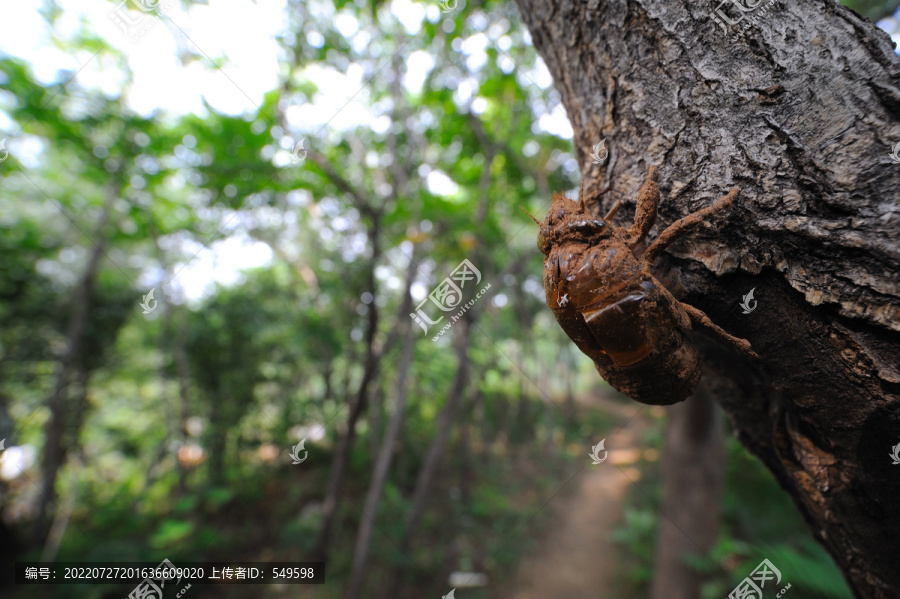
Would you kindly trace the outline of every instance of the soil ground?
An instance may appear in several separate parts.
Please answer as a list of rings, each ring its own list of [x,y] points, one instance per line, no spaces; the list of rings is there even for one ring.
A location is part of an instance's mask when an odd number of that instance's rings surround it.
[[[561,497],[555,502],[553,518],[536,550],[520,563],[509,593],[504,594],[504,599],[585,599],[612,598],[617,549],[611,539],[612,530],[621,522],[625,494],[629,487],[640,479],[640,472],[632,466],[640,456],[639,433],[646,423],[646,414],[638,410],[638,404],[625,405],[600,399],[589,401],[589,409],[607,409],[628,419],[623,428],[606,439],[605,447],[609,452],[609,458],[601,464],[587,466],[572,483],[576,487],[574,492]]]

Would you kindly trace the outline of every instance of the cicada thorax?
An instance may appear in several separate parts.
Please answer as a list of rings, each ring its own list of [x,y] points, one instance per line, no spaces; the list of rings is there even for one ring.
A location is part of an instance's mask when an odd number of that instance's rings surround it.
[[[691,393],[700,378],[699,353],[687,334],[690,329],[689,321],[675,299],[652,278],[647,267],[632,254],[623,240],[615,235],[596,246],[572,241],[553,247],[545,261],[545,289],[547,302],[560,325],[582,352],[592,358],[602,377],[620,391],[639,401],[656,404],[667,404],[681,401]]]

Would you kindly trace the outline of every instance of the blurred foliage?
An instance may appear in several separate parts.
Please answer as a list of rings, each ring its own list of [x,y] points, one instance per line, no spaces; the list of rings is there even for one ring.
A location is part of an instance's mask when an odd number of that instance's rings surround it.
[[[726,466],[719,539],[706,556],[696,554],[685,556],[686,561],[708,577],[701,594],[702,599],[713,599],[726,596],[766,558],[782,572],[782,586],[791,583],[790,596],[799,599],[852,599],[853,595],[828,553],[811,538],[808,527],[789,496],[781,490],[769,471],[727,431]],[[625,596],[647,596],[652,581],[656,534],[660,519],[657,507],[663,503],[661,461],[648,461],[645,456],[639,464],[643,476],[637,489],[630,490],[623,524],[615,531],[614,538],[628,553],[629,566],[618,582]],[[664,421],[657,420],[656,425],[645,434],[645,446],[664,452]]]
[[[874,22],[886,16],[895,12],[900,6],[900,0],[842,0],[841,4],[850,8],[861,14]]]

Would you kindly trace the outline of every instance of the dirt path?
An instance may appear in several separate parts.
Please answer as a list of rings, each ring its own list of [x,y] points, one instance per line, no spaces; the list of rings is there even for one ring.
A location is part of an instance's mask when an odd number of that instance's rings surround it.
[[[554,502],[554,519],[534,553],[526,557],[519,566],[510,592],[504,595],[506,599],[596,599],[608,596],[611,587],[616,551],[611,539],[611,531],[621,520],[623,509],[622,501],[632,480],[639,481],[639,472],[631,466],[639,457],[638,438],[645,421],[639,415],[629,421],[625,428],[607,438],[605,445],[609,452],[609,458],[600,465],[588,465],[571,484],[577,485],[576,491]]]

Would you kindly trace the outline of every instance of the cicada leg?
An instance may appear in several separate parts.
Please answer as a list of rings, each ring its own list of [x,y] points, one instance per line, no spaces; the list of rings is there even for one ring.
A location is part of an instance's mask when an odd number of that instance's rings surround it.
[[[720,198],[713,204],[678,220],[664,230],[653,244],[642,255],[649,265],[659,254],[662,250],[690,228],[702,222],[707,218],[729,207],[738,193],[738,189],[734,188],[727,195]]]
[[[711,320],[704,312],[686,303],[679,302],[692,321],[706,328],[714,333],[724,341],[739,351],[754,358],[760,357],[756,353],[752,351],[750,342],[731,335],[714,323]]]
[[[643,240],[655,223],[660,199],[660,193],[656,183],[657,173],[656,167],[652,166],[648,170],[647,178],[639,189],[633,225],[627,229],[630,239],[628,246],[633,248]]]

